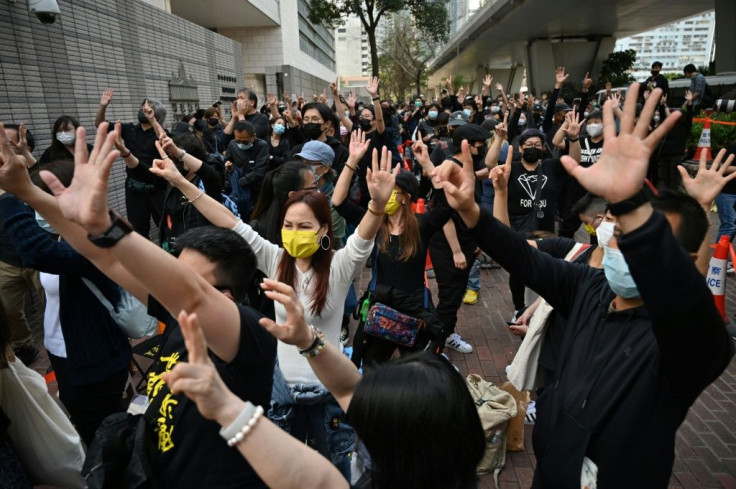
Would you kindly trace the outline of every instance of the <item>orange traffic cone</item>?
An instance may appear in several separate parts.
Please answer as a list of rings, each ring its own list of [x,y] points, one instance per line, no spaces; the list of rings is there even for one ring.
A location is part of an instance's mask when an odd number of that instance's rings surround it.
[[[711,123],[710,119],[706,119],[705,124],[701,133],[697,149],[694,156],[694,160],[699,161],[703,151],[706,151],[707,160],[712,162],[711,143]]]
[[[726,269],[727,265],[727,259],[731,244],[728,236],[721,236],[721,237],[715,248],[713,256],[711,259],[707,276],[707,284],[713,294],[716,306],[726,322],[725,297]]]

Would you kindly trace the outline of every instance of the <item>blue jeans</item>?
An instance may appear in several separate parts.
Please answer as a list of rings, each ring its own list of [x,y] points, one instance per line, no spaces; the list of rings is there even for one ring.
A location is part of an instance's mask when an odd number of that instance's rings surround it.
[[[717,206],[718,215],[720,222],[716,242],[724,235],[728,236],[732,241],[736,232],[736,211],[733,206],[736,205],[736,194],[720,193],[715,201]]]
[[[481,287],[481,262],[477,257],[474,261],[470,270],[467,286],[467,290],[479,291]]]
[[[305,442],[331,461],[349,482],[350,480],[350,455],[355,445],[355,434],[353,428],[346,422],[346,416],[334,398],[325,387],[319,384],[298,384],[291,387],[287,385],[277,364],[275,369],[271,405],[268,415],[270,420],[299,440]]]

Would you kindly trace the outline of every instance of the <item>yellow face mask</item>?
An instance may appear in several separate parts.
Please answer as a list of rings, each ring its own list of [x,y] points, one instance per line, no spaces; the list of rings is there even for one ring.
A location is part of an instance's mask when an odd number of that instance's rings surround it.
[[[401,203],[397,199],[398,190],[393,190],[391,195],[385,207],[385,211],[387,215],[391,216],[397,212],[401,208]]]
[[[289,255],[295,258],[309,258],[320,248],[318,235],[316,231],[304,230],[292,230],[282,229],[282,242],[284,248]]]
[[[596,227],[595,229],[592,225],[585,223],[584,225],[584,229],[588,234],[593,236],[596,235]]]

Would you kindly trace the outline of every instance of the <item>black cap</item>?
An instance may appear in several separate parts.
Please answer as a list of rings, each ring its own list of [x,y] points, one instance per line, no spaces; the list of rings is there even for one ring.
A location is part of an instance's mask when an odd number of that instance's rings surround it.
[[[395,181],[395,185],[399,187],[411,196],[412,201],[417,201],[419,187],[416,176],[412,173],[408,171],[403,171],[396,175]]]
[[[522,146],[529,138],[534,137],[539,137],[544,145],[546,141],[546,137],[544,133],[537,129],[525,129],[521,134],[519,138],[519,146]]]
[[[601,110],[597,109],[590,111],[586,118],[586,120],[595,119],[603,119],[603,114]]]
[[[555,105],[555,113],[563,111],[566,112],[571,111],[572,109],[568,104],[564,103],[559,103]]]
[[[469,144],[480,141],[484,142],[491,137],[491,132],[476,124],[469,123],[456,128],[452,134],[453,146],[456,148],[460,148],[462,140],[468,140]]]
[[[186,122],[182,121],[178,121],[174,126],[170,132],[175,136],[187,133],[194,133],[194,128]]]

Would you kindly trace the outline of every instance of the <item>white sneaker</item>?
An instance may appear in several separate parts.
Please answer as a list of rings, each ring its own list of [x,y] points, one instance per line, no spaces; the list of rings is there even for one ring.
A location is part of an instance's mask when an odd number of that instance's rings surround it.
[[[452,333],[447,339],[445,345],[459,352],[464,353],[470,353],[473,351],[473,347],[468,343],[461,338],[457,333]]]

